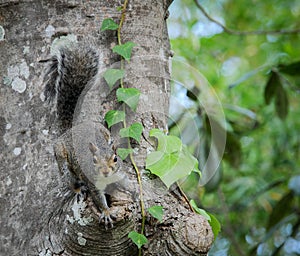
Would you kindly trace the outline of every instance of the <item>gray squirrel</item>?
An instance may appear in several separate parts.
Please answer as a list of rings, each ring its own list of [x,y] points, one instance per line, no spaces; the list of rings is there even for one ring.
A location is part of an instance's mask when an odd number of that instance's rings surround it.
[[[59,168],[61,172],[67,172],[71,173],[74,180],[73,188],[78,194],[78,199],[81,195],[85,199],[89,193],[95,205],[101,211],[99,222],[104,221],[106,229],[109,223],[113,227],[109,206],[105,195],[106,189],[109,184],[116,183],[125,178],[121,171],[122,167],[122,162],[116,155],[111,146],[110,133],[101,123],[91,123],[87,125],[73,125],[73,120],[75,117],[75,110],[78,106],[80,98],[84,92],[96,82],[99,71],[99,56],[97,52],[94,48],[79,44],[71,44],[73,45],[61,47],[55,56],[51,57],[50,61],[51,63],[44,77],[45,87],[44,94],[47,102],[54,103],[57,114],[56,120],[60,133],[60,137],[55,144],[54,149]],[[94,141],[90,141],[92,137]]]

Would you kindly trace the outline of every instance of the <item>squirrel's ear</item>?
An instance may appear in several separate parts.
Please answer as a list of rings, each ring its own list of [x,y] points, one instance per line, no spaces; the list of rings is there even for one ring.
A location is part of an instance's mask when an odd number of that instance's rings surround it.
[[[98,150],[97,146],[90,142],[89,144],[89,148],[92,153],[94,153]]]

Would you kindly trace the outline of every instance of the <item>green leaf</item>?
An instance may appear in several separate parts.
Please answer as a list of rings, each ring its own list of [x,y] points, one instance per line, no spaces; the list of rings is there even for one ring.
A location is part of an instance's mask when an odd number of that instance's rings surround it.
[[[121,45],[117,45],[112,49],[114,53],[118,53],[120,55],[126,60],[129,62],[129,61],[131,57],[132,49],[136,44],[132,42],[128,42],[126,43]]]
[[[133,152],[133,149],[129,148],[118,148],[117,151],[118,156],[123,160],[125,160],[128,155]]]
[[[191,201],[190,199],[190,204],[195,211],[197,213],[201,215],[207,219],[209,221],[211,221],[211,217],[210,216],[205,210],[198,208],[198,207],[193,199]]]
[[[274,207],[272,212],[269,216],[269,222],[268,220],[267,230],[269,230],[278,223],[285,217],[293,212],[293,207],[294,209],[292,202],[293,204],[294,195],[292,191],[290,191],[284,195],[277,203]]]
[[[121,129],[119,133],[122,138],[127,137],[133,138],[134,139],[138,142],[140,142],[140,138],[143,130],[143,126],[139,123],[133,123],[130,127],[124,128]]]
[[[272,99],[275,95],[278,87],[281,86],[281,81],[279,76],[277,72],[272,71],[268,81],[265,87],[264,96],[265,102],[268,106],[269,105]]]
[[[128,235],[129,238],[136,244],[138,248],[140,248],[149,241],[147,239],[143,234],[138,233],[134,231],[131,231]]]
[[[286,90],[283,87],[283,85],[279,75],[277,72],[272,71],[269,79],[265,88],[264,97],[265,97],[265,101],[267,105],[270,103],[272,98],[275,97],[275,109],[278,116],[283,120],[285,119],[288,113],[289,107],[288,109],[289,103]]]
[[[300,61],[298,61],[293,63],[292,63],[288,65],[279,65],[279,72],[280,72],[293,76],[300,76]]]
[[[124,111],[110,110],[112,111],[108,111],[105,116],[105,121],[106,121],[108,125],[108,129],[109,128],[113,125],[120,122],[125,120],[125,113]]]
[[[168,136],[158,129],[154,129],[150,130],[149,136],[154,137],[156,137],[158,141],[157,151],[161,151],[167,153],[171,153],[176,152],[182,150],[182,143],[180,139],[178,137],[174,136]]]
[[[140,93],[140,92],[138,89],[134,88],[118,88],[117,93],[116,91],[118,101],[126,103],[133,111],[136,111],[137,105],[139,101]]]
[[[157,151],[152,152],[147,155],[146,164],[146,168],[159,177],[168,188],[175,182],[182,178],[187,176],[193,171],[198,171],[198,162],[196,158],[188,151],[186,146],[182,144],[178,138],[174,136],[168,136],[158,129],[150,130],[150,135],[156,137],[158,140],[158,144]]]
[[[107,69],[103,75],[104,78],[107,83],[111,89],[118,80],[123,78],[125,74],[125,72],[124,70],[116,69]]]
[[[285,119],[288,113],[289,107],[289,103],[286,91],[280,83],[280,86],[277,88],[275,102],[275,107],[277,115],[283,120]]]
[[[104,19],[102,23],[101,30],[101,31],[110,30],[117,30],[119,26],[119,25],[114,22],[111,18],[106,18],[108,19]]]
[[[163,207],[161,206],[155,205],[157,206],[153,206],[149,208],[148,207],[148,211],[152,216],[158,220],[160,221],[158,222],[162,222],[163,216]]]
[[[242,150],[241,141],[240,141],[238,136],[237,136],[232,132],[227,132],[226,138],[226,142],[224,156],[224,160],[228,161],[231,166],[235,168],[238,168],[240,165],[242,161]]]
[[[212,228],[213,233],[214,235],[214,239],[216,239],[216,238],[219,233],[221,229],[221,225],[217,218],[212,214],[210,213],[207,214],[210,216],[211,220],[210,219],[209,223]]]
[[[214,215],[205,211],[205,210],[198,208],[198,207],[193,199],[192,201],[191,199],[190,203],[193,208],[195,211],[197,213],[201,215],[207,219],[209,223],[212,228],[213,234],[214,234],[214,238],[215,240],[217,236],[221,229],[221,225],[220,223]]]

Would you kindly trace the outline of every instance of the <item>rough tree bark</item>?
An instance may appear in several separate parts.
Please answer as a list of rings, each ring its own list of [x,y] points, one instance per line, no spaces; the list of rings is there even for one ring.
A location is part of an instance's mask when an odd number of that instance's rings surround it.
[[[56,132],[52,125],[54,115],[43,100],[43,74],[51,43],[56,38],[67,35],[75,35],[79,40],[89,37],[99,49],[104,69],[118,60],[118,56],[112,54],[111,47],[117,42],[115,32],[99,32],[102,19],[110,17],[118,21],[121,15],[116,6],[121,6],[121,1],[104,0],[100,1],[76,1],[70,0],[52,1],[48,0],[16,1],[2,1],[0,3],[0,27],[5,33],[4,39],[0,40],[0,54],[1,58],[0,73],[1,82],[0,93],[0,149],[1,153],[0,204],[0,255],[136,255],[136,248],[127,236],[131,230],[140,230],[140,205],[136,195],[138,190],[135,174],[129,162],[124,163],[131,186],[130,190],[137,191],[129,196],[123,192],[114,192],[111,197],[111,206],[116,216],[114,228],[106,230],[97,220],[97,215],[89,199],[79,205],[69,187],[69,181],[59,173],[53,152],[53,146],[56,136]],[[165,19],[171,0],[129,1],[122,33],[122,42],[131,41],[136,43],[131,62],[127,66],[126,84],[141,90],[142,95],[136,114],[130,113],[129,121],[140,121],[144,126],[143,138],[135,153],[135,158],[139,168],[143,171],[146,152],[152,147],[146,139],[151,128],[166,129],[167,124],[169,89],[169,63],[170,51]],[[210,226],[203,217],[192,212],[175,186],[169,193],[158,179],[150,179],[147,175],[143,175],[144,194],[146,208],[155,205],[162,205],[164,209],[163,222],[159,223],[147,215],[145,234],[150,241],[143,249],[143,255],[206,255],[213,241],[213,236]],[[115,101],[111,98],[105,108],[98,106],[103,113],[114,107]]]

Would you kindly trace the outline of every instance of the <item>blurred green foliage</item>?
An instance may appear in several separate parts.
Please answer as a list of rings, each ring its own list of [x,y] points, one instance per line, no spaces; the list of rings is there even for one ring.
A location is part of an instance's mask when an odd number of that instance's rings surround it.
[[[208,19],[192,0],[175,0],[171,6],[168,24],[171,41],[171,47],[174,52],[173,75],[173,95],[178,100],[171,100],[170,113],[170,133],[180,135],[198,159],[202,168],[212,142],[211,133],[211,124],[212,120],[201,102],[207,96],[203,87],[206,78],[209,86],[217,95],[223,107],[226,126],[220,123],[219,130],[224,129],[227,139],[223,159],[214,176],[206,186],[198,186],[199,177],[194,173],[181,184],[187,194],[203,208],[215,215],[221,223],[222,229],[209,255],[300,255],[300,202],[299,198],[300,178],[300,104],[299,100],[300,82],[300,2],[296,0],[285,1],[281,0],[243,0],[197,1],[210,16],[235,32],[227,33],[218,25]],[[191,69],[195,69],[205,77],[200,82]],[[187,63],[191,68],[181,69],[178,60]],[[291,34],[285,31],[299,29]],[[257,35],[248,31],[260,31]]]

